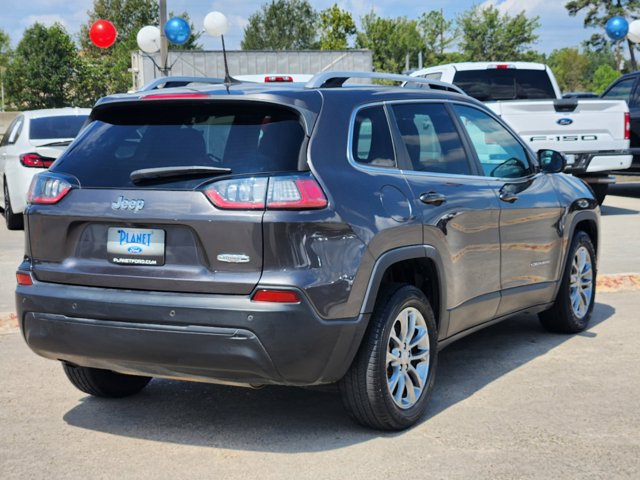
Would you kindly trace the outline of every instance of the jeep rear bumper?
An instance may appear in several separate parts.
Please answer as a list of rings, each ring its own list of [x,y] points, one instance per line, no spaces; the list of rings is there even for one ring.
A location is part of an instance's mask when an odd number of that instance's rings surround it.
[[[32,286],[19,286],[15,293],[21,330],[29,347],[41,356],[83,366],[106,369],[124,373],[170,378],[238,384],[267,384],[310,385],[335,382],[341,378],[349,367],[361,341],[370,316],[364,314],[356,318],[326,321],[317,315],[304,295],[298,291],[302,301],[296,305],[252,302],[250,296],[193,294],[124,290],[45,283],[34,280]]]

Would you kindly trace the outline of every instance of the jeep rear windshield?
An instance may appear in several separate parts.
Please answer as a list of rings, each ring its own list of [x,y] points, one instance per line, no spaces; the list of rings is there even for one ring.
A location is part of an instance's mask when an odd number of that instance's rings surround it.
[[[75,144],[62,155],[51,171],[70,174],[78,178],[83,188],[137,188],[130,178],[132,172],[147,169],[191,167],[210,167],[226,174],[258,174],[268,172],[288,172],[306,168],[300,152],[305,135],[297,112],[276,105],[254,102],[197,102],[176,102],[145,100],[108,106],[95,114],[96,118],[82,133]],[[171,188],[190,188],[206,180],[205,172],[200,178],[176,178],[160,179],[155,182]]]
[[[465,70],[455,72],[453,83],[464,90],[467,94],[483,102],[503,100],[538,99],[555,99],[556,95],[548,74],[545,70],[535,70],[508,68],[494,68],[483,70]]]

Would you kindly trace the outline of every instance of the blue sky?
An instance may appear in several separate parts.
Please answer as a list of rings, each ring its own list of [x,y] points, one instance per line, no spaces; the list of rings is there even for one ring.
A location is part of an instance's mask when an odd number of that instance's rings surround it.
[[[524,10],[530,16],[539,16],[541,25],[537,32],[540,37],[534,48],[548,54],[554,49],[569,46],[577,46],[597,30],[583,28],[582,17],[570,17],[564,7],[566,0],[551,1],[547,0],[466,0],[456,1],[402,0],[345,0],[338,2],[341,7],[350,11],[356,20],[373,9],[379,15],[388,17],[405,16],[409,18],[417,18],[425,11],[441,8],[447,18],[452,18],[476,4],[494,4],[502,11],[514,15]],[[0,11],[0,28],[9,33],[14,47],[20,39],[25,28],[37,21],[49,25],[57,21],[63,24],[69,33],[76,36],[80,26],[87,21],[87,12],[93,4],[93,0],[2,0]],[[228,48],[232,49],[239,48],[247,18],[269,0],[253,1],[244,0],[224,1],[202,0],[167,0],[168,10],[176,12],[188,11],[197,29],[201,27],[205,15],[212,10],[222,11],[230,19],[230,29],[225,39]],[[204,35],[200,38],[206,49],[220,49],[220,40]],[[331,6],[336,0],[310,0],[313,7],[318,10]]]

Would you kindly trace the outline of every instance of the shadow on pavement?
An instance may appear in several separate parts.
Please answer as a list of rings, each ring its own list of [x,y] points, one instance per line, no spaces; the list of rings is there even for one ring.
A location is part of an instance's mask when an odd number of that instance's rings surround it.
[[[259,390],[166,380],[154,380],[141,394],[127,399],[109,400],[87,397],[64,415],[64,420],[72,426],[124,436],[162,442],[238,450],[286,453],[326,451],[369,441],[378,437],[392,437],[399,434],[367,430],[352,423],[343,410],[339,394],[335,388],[313,389],[270,387]],[[523,315],[490,327],[462,339],[441,352],[436,383],[423,423],[455,404],[464,400],[495,380],[546,353],[573,337],[548,333],[543,330],[535,316]],[[596,304],[592,321],[593,327],[609,318],[616,312],[610,305]],[[593,339],[597,334],[587,331],[581,334]]]
[[[640,214],[640,211],[631,209],[617,207],[609,206],[605,205],[601,205],[601,214],[604,216],[627,215],[633,215]]]

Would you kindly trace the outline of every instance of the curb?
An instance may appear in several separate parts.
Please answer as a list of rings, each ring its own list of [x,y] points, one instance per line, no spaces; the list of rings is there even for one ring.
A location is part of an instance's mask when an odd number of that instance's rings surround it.
[[[600,293],[614,293],[626,291],[640,291],[640,274],[602,274],[597,277],[597,291]],[[7,313],[0,313],[0,334],[4,334],[16,332],[18,328],[17,314],[12,311]]]

